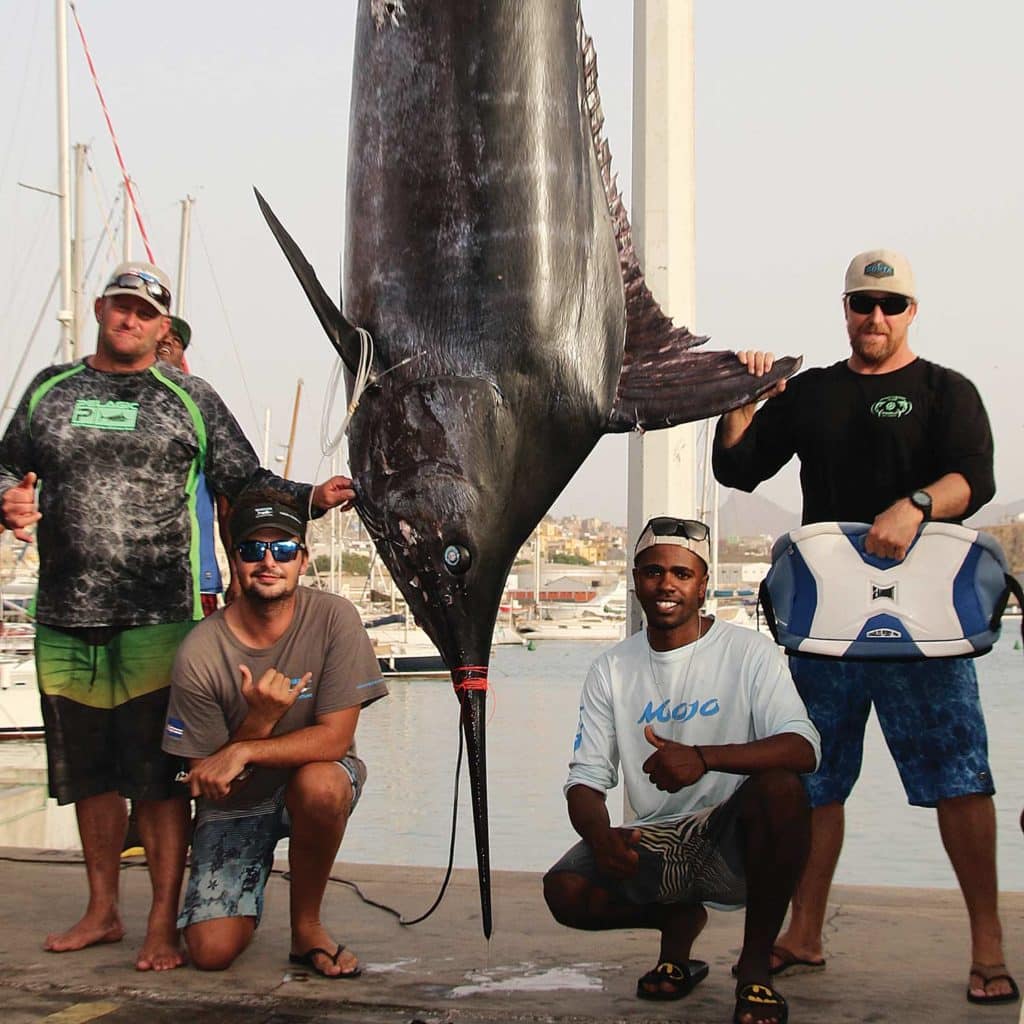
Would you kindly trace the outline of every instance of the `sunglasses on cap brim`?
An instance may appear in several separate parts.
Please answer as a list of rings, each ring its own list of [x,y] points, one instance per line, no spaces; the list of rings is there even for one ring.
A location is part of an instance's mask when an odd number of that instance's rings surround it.
[[[156,278],[139,270],[119,275],[111,279],[105,290],[116,287],[136,291],[143,291],[150,297],[166,308],[170,308],[171,296],[169,290]]]
[[[680,537],[701,543],[709,538],[709,528],[705,523],[695,520],[664,516],[659,516],[649,520],[641,532],[641,537],[649,530],[657,537]]]

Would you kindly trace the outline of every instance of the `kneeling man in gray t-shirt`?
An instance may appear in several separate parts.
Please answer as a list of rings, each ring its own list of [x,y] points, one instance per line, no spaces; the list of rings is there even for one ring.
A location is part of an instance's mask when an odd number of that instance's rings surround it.
[[[286,493],[257,491],[242,494],[230,519],[231,560],[241,595],[225,608],[199,623],[183,642],[176,657],[163,748],[190,761],[187,781],[198,802],[189,882],[179,922],[193,965],[204,970],[226,969],[251,941],[263,910],[263,894],[278,839],[288,836],[291,883],[291,959],[329,978],[352,978],[360,974],[359,961],[320,924],[320,905],[348,821],[367,775],[364,763],[356,756],[354,738],[360,710],[388,692],[357,610],[343,597],[298,586],[309,561],[305,541],[305,513]]]

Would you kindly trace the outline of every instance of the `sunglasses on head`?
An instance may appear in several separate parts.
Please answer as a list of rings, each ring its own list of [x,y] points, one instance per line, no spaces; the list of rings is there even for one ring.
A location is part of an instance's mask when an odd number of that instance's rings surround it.
[[[664,516],[651,518],[641,532],[641,537],[649,529],[657,536],[661,537],[670,536],[677,536],[698,542],[706,541],[709,536],[709,528],[705,523],[695,520]]]
[[[846,296],[850,310],[860,315],[870,315],[874,310],[876,306],[880,308],[885,316],[894,316],[904,313],[910,305],[912,300],[905,296],[893,294],[880,298],[861,293],[852,293]]]
[[[119,275],[111,279],[107,286],[107,290],[114,287],[146,292],[149,296],[166,307],[170,307],[171,295],[168,289],[155,277],[142,271],[134,271]]]
[[[274,560],[280,563],[290,562],[298,556],[299,552],[305,550],[305,546],[297,540],[279,540],[273,541],[247,540],[239,543],[236,548],[242,561],[248,563],[257,563],[263,561],[268,548]]]

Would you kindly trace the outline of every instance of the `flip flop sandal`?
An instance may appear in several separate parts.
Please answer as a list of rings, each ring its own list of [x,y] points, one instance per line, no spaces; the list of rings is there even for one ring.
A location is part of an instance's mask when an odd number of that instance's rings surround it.
[[[708,975],[709,966],[705,961],[691,959],[685,965],[667,961],[659,963],[654,969],[646,973],[638,980],[636,993],[639,998],[658,1001],[670,1001],[680,999],[688,995]]]
[[[776,945],[772,950],[772,954],[780,961],[775,965],[769,967],[769,976],[796,975],[802,973],[810,973],[825,970],[827,961],[823,958],[816,960],[803,959],[784,947]],[[732,976],[737,978],[738,972],[737,964],[734,964],[731,969]]]
[[[333,954],[321,947],[314,947],[302,954],[289,953],[289,962],[309,967],[317,974],[329,980],[348,980],[358,978],[362,972],[359,966],[349,971],[336,974],[327,974],[317,966],[315,958],[321,955],[337,965],[341,954],[346,947],[339,943]]]
[[[775,1010],[775,1024],[788,1024],[788,1005],[785,999],[771,987],[755,983],[743,986],[737,993],[733,1020],[734,1024],[741,1024],[740,1020],[741,1014],[747,1014],[755,1018],[762,1017]]]
[[[966,997],[968,1001],[975,1004],[992,1005],[1016,1002],[1020,996],[1019,989],[1016,982],[1005,970],[1006,964],[986,964],[972,963],[970,974],[980,976],[983,981],[983,986],[986,990],[989,984],[998,980],[1006,980],[1010,986],[1011,992],[987,996],[978,996],[972,993],[970,983],[966,991]],[[978,968],[988,968],[998,971],[998,973],[989,974],[984,970]]]

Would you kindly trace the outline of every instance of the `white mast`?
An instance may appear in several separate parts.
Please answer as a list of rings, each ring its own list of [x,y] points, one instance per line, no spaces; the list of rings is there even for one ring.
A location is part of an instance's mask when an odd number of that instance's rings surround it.
[[[60,257],[60,292],[57,318],[61,325],[61,357],[63,362],[71,361],[73,353],[73,325],[74,315],[72,303],[70,162],[70,123],[68,88],[67,45],[67,18],[65,0],[55,0],[56,30],[58,166]]]
[[[133,237],[132,232],[132,203],[129,188],[129,182],[127,178],[122,185],[123,201],[123,229],[122,262],[128,262],[132,260]]]
[[[191,208],[195,198],[187,194],[181,202],[182,210],[178,265],[177,288],[175,295],[175,311],[178,316],[185,317],[185,310],[187,261],[190,239]]]
[[[79,143],[74,146],[75,161],[74,196],[74,232],[72,244],[72,269],[71,273],[72,293],[72,322],[70,359],[77,359],[84,341],[83,331],[86,320],[84,314],[84,283],[83,278],[85,254],[83,180],[88,145]]]
[[[633,65],[633,126],[631,219],[634,241],[644,267],[646,280],[665,312],[678,323],[693,326],[695,317],[694,75],[693,0],[634,0]],[[692,516],[695,509],[695,432],[692,423],[669,429],[631,434],[628,441],[627,544],[636,540],[647,518],[660,514]],[[627,632],[631,634],[642,627],[640,607],[634,596],[627,604]]]

